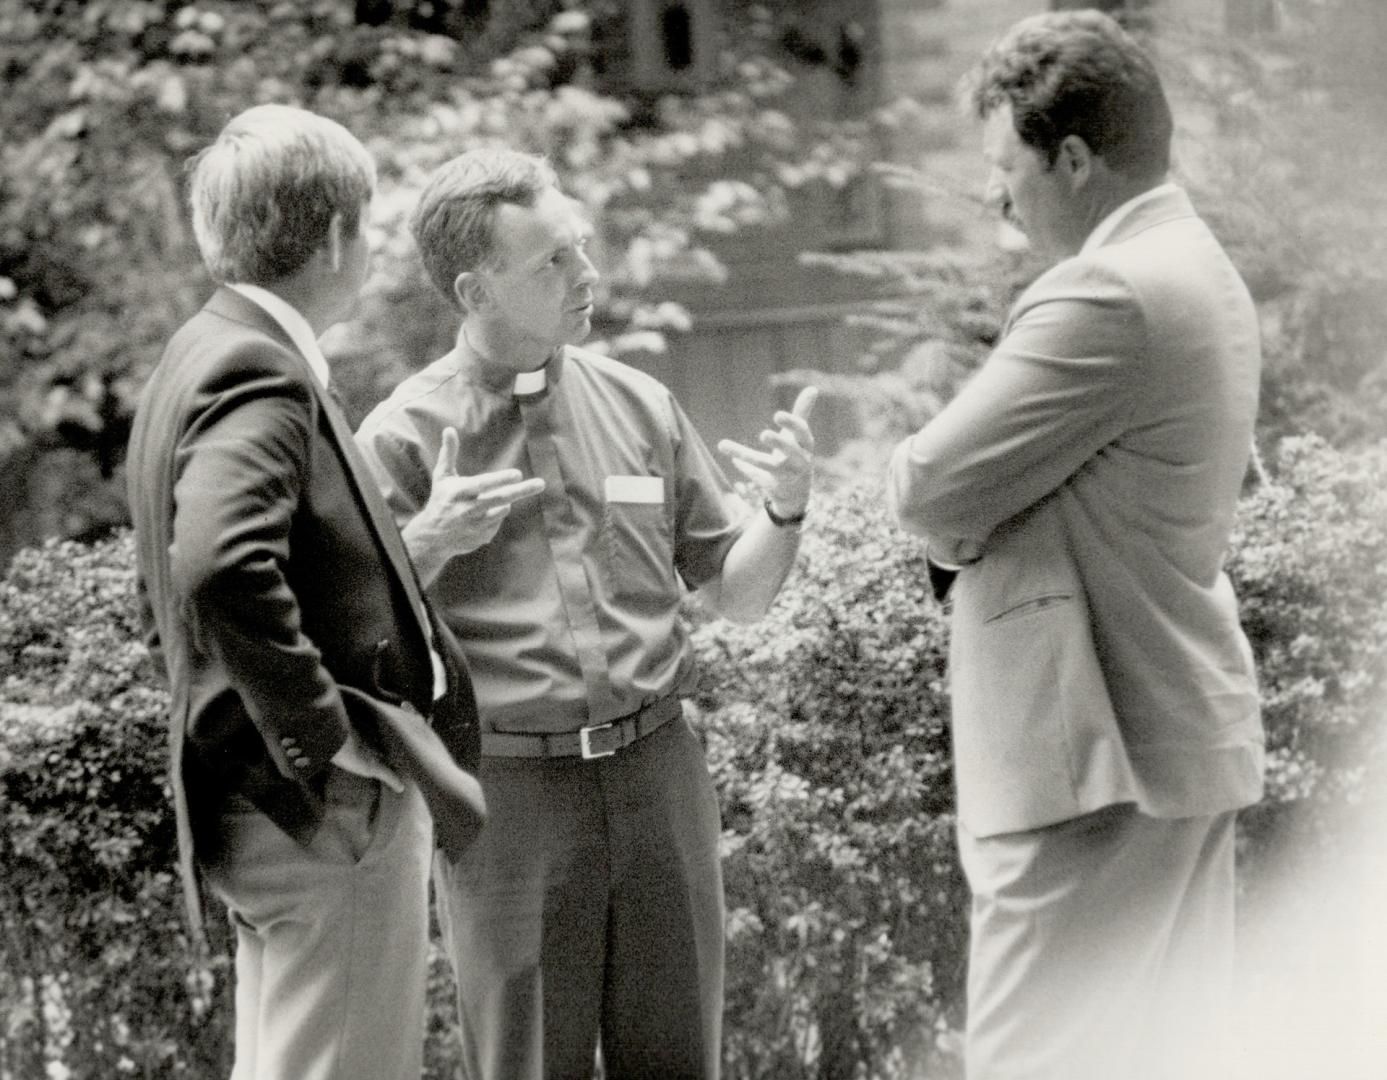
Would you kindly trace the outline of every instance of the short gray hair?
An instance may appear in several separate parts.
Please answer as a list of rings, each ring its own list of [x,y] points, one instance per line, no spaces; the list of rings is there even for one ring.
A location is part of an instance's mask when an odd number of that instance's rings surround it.
[[[242,111],[223,128],[216,141],[189,160],[190,198],[195,238],[210,275],[219,282],[271,283],[299,270],[326,241],[332,216],[339,214],[346,237],[356,236],[361,212],[375,192],[376,165],[362,144],[339,123],[301,108],[267,103]]]
[[[557,174],[543,157],[500,147],[488,147],[469,150],[445,162],[430,176],[412,216],[411,229],[425,269],[440,292],[457,304],[454,283],[460,273],[483,268],[494,255],[494,221],[497,207],[504,203],[533,207],[540,193],[559,185]]]

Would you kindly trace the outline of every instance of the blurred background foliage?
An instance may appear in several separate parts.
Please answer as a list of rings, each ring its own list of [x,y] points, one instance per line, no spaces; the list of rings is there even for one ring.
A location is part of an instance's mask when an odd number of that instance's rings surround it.
[[[723,270],[699,238],[784,218],[786,185],[803,186],[835,165],[847,173],[861,168],[864,156],[853,125],[796,124],[780,107],[790,82],[771,58],[781,34],[777,10],[794,4],[728,5],[716,90],[690,96],[640,94],[602,77],[605,41],[615,35],[627,6],[617,1],[520,0],[495,5],[437,0],[307,0],[291,3],[0,0],[0,131],[0,474],[9,498],[0,516],[0,559],[45,536],[93,536],[124,519],[118,473],[136,393],[172,330],[203,302],[210,286],[195,252],[183,205],[183,162],[239,110],[262,100],[298,103],[338,119],[366,142],[380,165],[375,272],[358,318],[327,343],[349,398],[363,409],[450,340],[450,318],[417,266],[404,223],[426,172],[464,147],[496,139],[548,155],[602,227],[604,279],[600,313],[610,353],[657,346],[660,332],[687,324],[681,308],[657,302],[661,277],[717,279]]]
[[[955,146],[939,102],[891,101],[864,119],[836,122],[797,109],[792,59],[813,50],[795,31],[796,3],[725,4],[714,79],[697,93],[647,93],[617,77],[626,5],[619,0],[303,0],[299,2],[0,0],[0,492],[0,806],[0,1079],[204,1076],[225,1072],[230,1014],[224,941],[203,957],[189,949],[179,919],[164,779],[163,689],[135,643],[121,462],[134,396],[169,334],[210,291],[185,222],[182,161],[254,101],[294,101],[339,119],[364,139],[380,165],[372,277],[357,318],[332,333],[326,348],[358,412],[450,341],[452,318],[422,277],[403,225],[426,172],[461,147],[494,138],[548,154],[600,226],[600,348],[636,357],[689,328],[690,312],[670,300],[680,283],[724,280],[718,241],[785,224],[803,190],[871,174],[952,227],[952,243],[912,251],[846,251],[804,234],[800,262],[869,281],[881,298],[849,315],[866,346],[832,372],[804,364],[781,381],[819,384],[852,433],[822,465],[833,489],[815,502],[799,568],[767,621],[746,629],[690,612],[703,673],[696,699],[722,801],[729,918],[726,1072],[730,1078],[956,1077],[967,898],[954,851],[942,613],[927,597],[918,547],[885,520],[876,486],[886,447],[927,421],[988,354],[1011,301],[1040,268],[1027,253],[982,230],[971,122]],[[1258,446],[1229,563],[1258,661],[1272,754],[1267,800],[1244,816],[1241,887],[1250,910],[1289,878],[1313,918],[1320,879],[1297,871],[1338,844],[1344,813],[1380,802],[1387,647],[1387,187],[1387,80],[1381,73],[1387,11],[1377,0],[1285,0],[1240,8],[1277,11],[1277,33],[1200,34],[1159,16],[1184,0],[1114,3],[1149,39],[1167,73],[1179,124],[1177,174],[1232,253],[1258,301],[1267,358]],[[446,965],[435,958],[428,1076],[453,1076],[457,1044]],[[881,132],[928,126],[928,154],[920,161],[876,163]]]

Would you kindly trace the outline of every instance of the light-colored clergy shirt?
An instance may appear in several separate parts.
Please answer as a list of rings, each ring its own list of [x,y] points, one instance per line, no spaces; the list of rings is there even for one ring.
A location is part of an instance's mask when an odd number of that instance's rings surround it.
[[[366,418],[356,439],[401,527],[424,508],[445,427],[455,426],[459,435],[458,471],[466,476],[510,467],[547,481],[543,494],[515,503],[492,540],[475,551],[450,559],[429,589],[439,612],[457,634],[469,663],[485,732],[565,733],[623,716],[686,686],[693,662],[679,615],[682,585],[695,589],[717,575],[749,512],[667,388],[634,367],[570,346],[545,365],[544,379],[517,380],[512,371],[488,368],[456,349],[406,380]]]

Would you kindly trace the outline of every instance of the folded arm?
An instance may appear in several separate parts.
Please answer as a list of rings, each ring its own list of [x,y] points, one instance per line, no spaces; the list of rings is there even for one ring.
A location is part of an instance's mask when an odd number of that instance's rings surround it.
[[[995,528],[1056,490],[1125,431],[1140,383],[1145,329],[1139,308],[1122,278],[1092,268],[1034,290],[1035,298],[1023,301],[1006,335],[975,376],[942,411],[919,432],[898,445],[888,466],[887,491],[891,509],[904,529],[925,536],[943,564],[965,564],[985,552],[985,543]]]

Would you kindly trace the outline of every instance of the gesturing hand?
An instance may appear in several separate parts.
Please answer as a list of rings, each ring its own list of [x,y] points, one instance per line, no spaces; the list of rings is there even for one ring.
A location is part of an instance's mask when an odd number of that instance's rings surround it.
[[[778,516],[797,517],[805,511],[812,486],[814,439],[808,421],[818,394],[817,388],[811,386],[801,389],[791,411],[778,411],[772,416],[777,429],[762,430],[758,441],[767,449],[759,451],[732,440],[722,440],[718,445],[719,450],[727,455],[738,472],[761,491]]]
[[[495,535],[514,502],[543,492],[546,483],[540,478],[523,479],[520,470],[511,468],[469,476],[460,475],[457,466],[459,439],[455,428],[449,427],[443,431],[439,454],[432,475],[432,484],[428,501],[414,524],[416,533],[425,533],[437,544],[445,546],[448,557],[466,554],[489,542]]]

